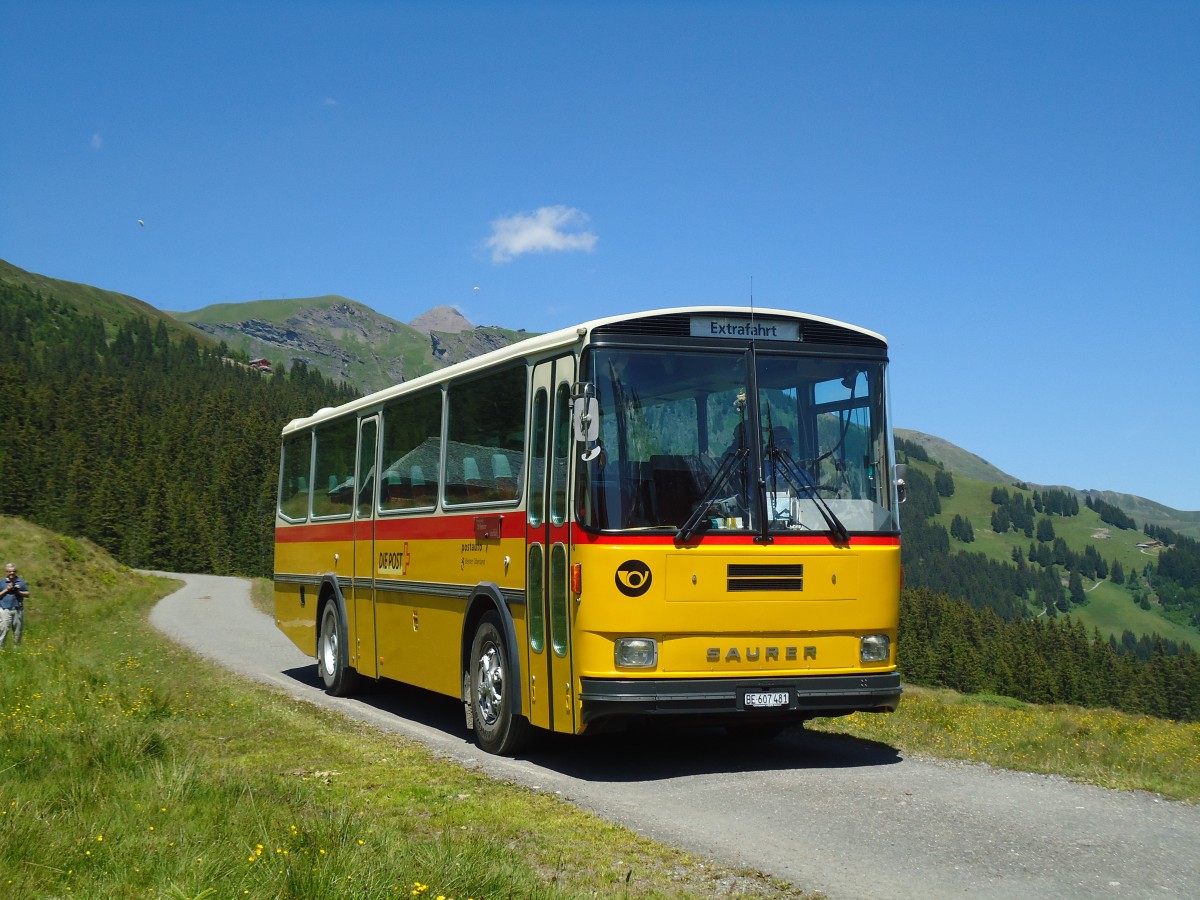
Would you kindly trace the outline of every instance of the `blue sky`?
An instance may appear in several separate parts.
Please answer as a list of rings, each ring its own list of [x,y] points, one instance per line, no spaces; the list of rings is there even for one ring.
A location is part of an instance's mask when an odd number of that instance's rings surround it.
[[[654,3],[76,2],[0,0],[0,94],[6,129],[0,148],[0,258],[31,271],[131,294],[167,311],[264,298],[343,294],[404,322],[437,304],[454,304],[474,322],[540,331],[623,311],[702,303],[754,303],[811,312],[866,326],[890,338],[895,424],[941,436],[1027,481],[1132,492],[1183,510],[1200,506],[1200,2],[658,2]]]

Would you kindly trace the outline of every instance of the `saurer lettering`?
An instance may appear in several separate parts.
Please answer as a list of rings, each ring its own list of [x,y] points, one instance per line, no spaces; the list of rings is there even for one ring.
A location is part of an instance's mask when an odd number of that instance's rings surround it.
[[[764,647],[730,647],[723,652],[720,647],[707,648],[706,660],[710,663],[727,662],[756,662],[761,660],[767,662],[778,662],[780,658],[780,648],[775,646]],[[782,647],[784,661],[796,661],[799,657],[799,648],[794,646]],[[806,646],[804,650],[804,659],[816,660],[816,647]]]

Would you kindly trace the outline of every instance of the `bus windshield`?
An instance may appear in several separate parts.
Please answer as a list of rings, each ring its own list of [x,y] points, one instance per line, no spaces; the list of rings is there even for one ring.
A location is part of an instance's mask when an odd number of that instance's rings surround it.
[[[585,358],[583,370],[599,406],[599,451],[578,468],[579,522],[586,528],[603,530],[678,529],[681,539],[711,531],[783,534],[826,532],[844,540],[848,533],[894,533],[899,530],[893,479],[889,477],[891,446],[886,416],[886,362],[878,357],[813,356],[757,350],[693,351],[597,347]]]

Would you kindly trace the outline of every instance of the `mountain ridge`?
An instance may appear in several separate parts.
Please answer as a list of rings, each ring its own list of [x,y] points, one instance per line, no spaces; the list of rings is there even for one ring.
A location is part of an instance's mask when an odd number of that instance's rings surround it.
[[[172,313],[179,320],[250,356],[288,365],[298,360],[334,379],[346,382],[366,394],[512,343],[528,335],[495,326],[475,326],[453,307],[442,305],[432,307],[408,323],[397,321],[341,294],[308,298],[272,299],[210,305],[194,311]]]

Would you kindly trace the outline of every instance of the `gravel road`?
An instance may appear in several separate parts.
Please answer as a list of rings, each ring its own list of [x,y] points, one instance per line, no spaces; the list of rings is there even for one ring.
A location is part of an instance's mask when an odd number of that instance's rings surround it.
[[[650,738],[625,735],[552,740],[525,759],[503,759],[483,754],[471,743],[457,702],[396,685],[359,699],[332,699],[321,690],[312,660],[304,656],[250,602],[248,581],[212,576],[172,575],[186,585],[154,607],[150,621],[169,637],[229,669],[313,703],[421,741],[443,755],[505,779],[554,793],[640,833],[730,865],[755,869],[832,898],[1095,898],[1200,898],[1200,806],[1166,801],[1151,794],[1118,792],[1047,777],[906,755],[884,745],[798,730],[766,744],[739,744],[715,732],[664,733]]]

